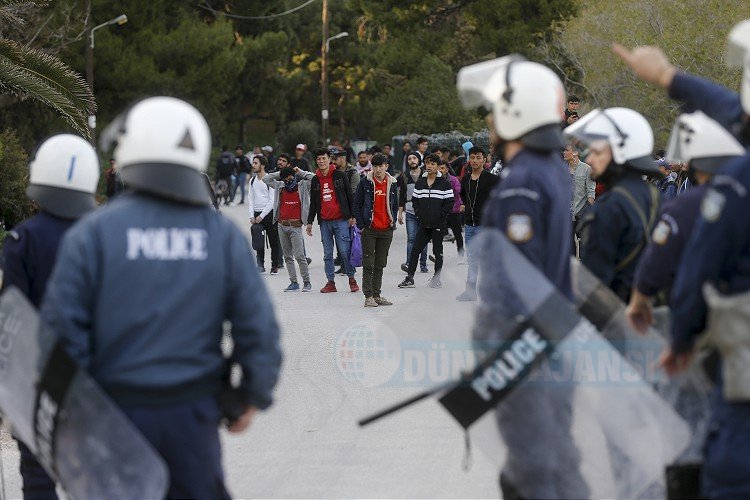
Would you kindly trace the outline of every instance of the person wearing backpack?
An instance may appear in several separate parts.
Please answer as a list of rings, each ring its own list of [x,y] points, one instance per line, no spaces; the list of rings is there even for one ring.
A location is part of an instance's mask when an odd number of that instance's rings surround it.
[[[216,169],[216,174],[215,178],[217,191],[219,191],[224,199],[225,205],[231,205],[230,194],[233,193],[233,184],[235,158],[229,150],[227,146],[222,146],[222,152],[217,160]]]
[[[265,272],[265,235],[267,235],[271,249],[271,275],[277,275],[281,259],[277,223],[274,219],[273,212],[275,204],[275,190],[270,188],[263,180],[266,175],[265,169],[268,165],[268,160],[263,156],[256,156],[251,163],[254,174],[250,181],[250,186],[248,193],[249,214],[251,222],[252,245],[256,253],[258,268],[261,273]]]

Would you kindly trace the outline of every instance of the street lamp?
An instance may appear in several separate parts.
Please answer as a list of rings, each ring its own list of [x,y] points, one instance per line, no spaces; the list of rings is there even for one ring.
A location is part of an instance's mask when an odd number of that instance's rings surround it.
[[[324,142],[327,142],[328,138],[329,103],[328,88],[328,73],[327,68],[329,45],[330,41],[349,36],[348,32],[341,32],[341,33],[325,39],[323,46],[321,62],[321,78],[322,100],[322,133]],[[327,34],[327,27],[326,25],[325,33]]]
[[[93,95],[94,92],[93,54],[93,50],[95,46],[94,39],[95,31],[106,26],[117,25],[122,25],[128,22],[127,15],[123,14],[119,16],[99,25],[98,25],[91,29],[88,36],[89,42],[86,47],[86,65],[87,83]],[[96,122],[96,116],[91,114],[88,118],[88,123],[91,134],[91,143],[95,146],[96,140],[95,136]]]

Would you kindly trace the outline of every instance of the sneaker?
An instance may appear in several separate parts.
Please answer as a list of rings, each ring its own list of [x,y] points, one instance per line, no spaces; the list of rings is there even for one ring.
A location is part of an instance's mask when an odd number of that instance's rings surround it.
[[[456,297],[456,300],[459,301],[465,302],[470,301],[477,301],[477,295],[476,291],[468,287],[465,291]]]
[[[433,277],[428,280],[428,287],[436,289],[437,288],[442,288],[442,284],[439,275],[434,275]]]
[[[346,273],[346,269],[345,271],[343,264],[342,266],[338,268],[335,272],[335,274],[340,275],[345,275]]]
[[[311,283],[309,282],[304,282],[302,290],[302,292],[311,292]]]
[[[331,281],[328,281],[326,285],[319,291],[322,293],[330,293],[337,292],[335,282]]]
[[[408,273],[408,264],[406,263],[402,263],[400,267],[403,272]]]
[[[420,272],[423,273],[428,273],[429,271],[429,269],[427,265],[425,265],[420,267]]]
[[[407,276],[398,286],[400,288],[415,288],[415,283],[412,277]]]
[[[379,305],[373,297],[367,297],[365,298],[364,307],[376,307]]]
[[[307,264],[310,265],[312,261],[312,259],[308,257],[306,257]]]
[[[372,298],[374,299],[374,300],[378,305],[387,306],[393,305],[393,303],[386,299],[382,297],[378,296]]]
[[[264,267],[265,266],[259,265],[258,267],[258,271],[261,273],[265,273],[266,271]]]
[[[356,292],[360,291],[360,287],[359,287],[355,278],[353,277],[349,277],[349,284],[351,292]]]
[[[300,289],[300,287],[298,283],[296,282],[292,282],[288,287],[284,289],[284,292],[288,292],[299,291]]]
[[[277,275],[278,273],[278,268],[276,267],[272,267],[270,273],[270,275]]]

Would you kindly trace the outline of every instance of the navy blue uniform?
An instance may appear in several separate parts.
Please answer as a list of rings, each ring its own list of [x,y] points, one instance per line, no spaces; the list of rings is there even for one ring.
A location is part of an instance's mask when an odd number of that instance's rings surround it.
[[[42,211],[41,213],[19,224],[7,235],[3,246],[2,259],[3,278],[2,289],[12,286],[17,287],[35,307],[39,308],[46,290],[48,281],[57,258],[59,245],[64,234],[75,221],[62,219]],[[20,469],[23,481],[23,496],[28,499],[56,498],[55,484],[25,445],[19,441],[20,461]]]
[[[646,248],[642,255],[637,269],[634,287],[641,293],[647,296],[653,297],[660,291],[669,289],[676,273],[684,249],[692,232],[695,223],[700,213],[700,204],[706,188],[705,184],[687,191],[684,195],[665,204],[657,224],[652,234],[651,242]]]
[[[695,111],[701,111],[716,121],[723,127],[733,133],[734,125],[741,122],[743,112],[740,97],[737,93],[711,81],[690,74],[676,73],[668,90],[669,96],[673,99],[682,101],[681,112],[686,113],[691,113]]]
[[[643,181],[638,173],[627,172],[599,197],[590,211],[583,218],[578,229],[582,237],[580,256],[583,264],[607,286],[627,303],[629,299],[639,257],[643,250],[655,223],[659,205],[658,194],[655,198],[652,194],[655,189]],[[631,194],[632,202],[621,190]]]
[[[482,226],[499,228],[519,249],[530,262],[541,271],[566,296],[571,297],[569,254],[564,251],[569,245],[572,222],[570,216],[570,203],[572,188],[572,180],[566,165],[557,152],[542,154],[522,149],[503,169],[503,178],[493,190],[483,210]]]
[[[482,223],[484,227],[497,228],[566,296],[571,296],[569,242],[572,226],[570,211],[572,180],[567,167],[558,152],[540,153],[522,149],[504,168],[499,184],[494,188],[483,210]],[[508,459],[499,479],[504,498],[511,498],[518,484],[529,489],[521,493],[528,498],[589,497],[588,488],[583,478],[575,474],[558,474],[561,459],[574,466],[580,462],[580,454],[570,434],[572,415],[572,389],[570,385],[541,384],[516,394],[513,405],[500,405],[495,412],[500,433],[508,448]],[[515,293],[510,289],[507,304],[493,304],[492,308],[509,309],[511,314],[522,314],[512,303]],[[506,283],[485,283],[484,287],[504,287]],[[556,445],[552,451],[547,444],[554,441]]]
[[[235,225],[208,206],[185,205],[135,193],[125,193],[103,209],[82,219],[63,239],[58,266],[54,269],[42,309],[42,316],[60,336],[73,357],[84,366],[119,405],[164,458],[170,470],[169,497],[221,498],[225,496],[218,432],[221,417],[216,398],[222,387],[226,363],[221,347],[224,320],[232,322],[233,360],[242,367],[243,381],[239,391],[246,404],[262,409],[269,407],[280,367],[279,330],[271,303],[253,260],[247,241]]]
[[[706,325],[707,307],[702,291],[702,284],[712,282],[724,294],[738,294],[750,290],[750,219],[747,215],[750,211],[750,156],[745,156],[726,165],[707,187],[700,209],[701,215],[685,249],[685,258],[681,260],[670,300],[673,304],[672,349],[675,353],[688,352]],[[715,392],[711,426],[706,444],[702,486],[704,495],[711,498],[750,498],[750,403],[728,403],[721,397],[722,383],[719,379]]]

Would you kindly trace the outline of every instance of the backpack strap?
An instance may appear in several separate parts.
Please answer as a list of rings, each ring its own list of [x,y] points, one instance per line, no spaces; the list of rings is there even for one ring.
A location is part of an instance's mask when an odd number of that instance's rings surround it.
[[[634,261],[646,244],[650,242],[651,234],[658,215],[658,192],[653,186],[648,185],[650,200],[650,208],[648,221],[646,215],[632,195],[625,189],[621,187],[617,187],[612,190],[623,195],[631,206],[636,212],[643,228],[643,238],[620,263],[616,264],[615,271],[621,271]]]

